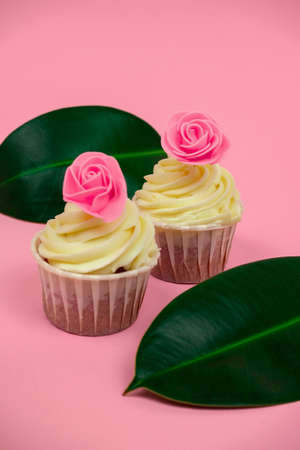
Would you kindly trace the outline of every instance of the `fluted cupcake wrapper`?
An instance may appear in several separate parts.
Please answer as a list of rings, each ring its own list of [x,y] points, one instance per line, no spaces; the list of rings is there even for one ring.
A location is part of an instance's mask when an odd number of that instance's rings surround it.
[[[52,324],[65,331],[79,335],[96,336],[112,334],[128,328],[136,319],[142,303],[151,269],[156,262],[156,260],[148,267],[112,275],[84,275],[65,272],[52,266],[42,259],[37,251],[39,240],[38,235],[33,239],[32,250],[38,263],[42,289],[42,297],[45,314]]]
[[[229,254],[234,233],[236,228],[236,224],[220,228],[203,229],[191,228],[172,228],[172,226],[155,225],[155,235],[157,244],[160,249],[160,256],[157,264],[152,270],[152,275],[162,280],[177,283],[199,283],[223,271],[225,267]]]

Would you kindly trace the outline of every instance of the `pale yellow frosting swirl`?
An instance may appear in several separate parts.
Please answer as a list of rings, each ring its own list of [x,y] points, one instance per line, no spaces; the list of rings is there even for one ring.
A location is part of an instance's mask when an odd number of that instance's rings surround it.
[[[139,213],[137,206],[131,200],[127,200],[126,207],[122,216],[113,222],[107,223],[82,211],[79,207],[71,203],[67,203],[63,213],[48,221],[40,236],[39,254],[47,260],[49,264],[66,271],[85,274],[113,274],[119,269],[132,270],[151,264],[157,255],[158,251],[154,236],[154,227],[150,217]]]
[[[134,198],[140,210],[151,215],[154,222],[158,223],[183,226],[203,226],[207,227],[229,225],[236,223],[241,219],[242,209],[239,192],[237,191],[233,177],[227,170],[217,164],[193,165],[185,164],[172,158],[168,158],[160,161],[155,165],[153,174],[146,176],[142,190],[137,191]]]

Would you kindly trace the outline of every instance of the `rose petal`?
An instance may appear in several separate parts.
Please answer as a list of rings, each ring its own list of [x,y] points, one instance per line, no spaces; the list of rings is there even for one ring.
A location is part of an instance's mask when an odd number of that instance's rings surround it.
[[[85,175],[86,182],[82,183],[82,186],[86,189],[87,189],[99,186],[106,186],[108,189],[111,184],[110,175],[108,169],[104,166],[99,166],[98,169],[98,173],[90,177],[89,179],[87,175]]]
[[[207,115],[201,113],[193,112],[191,113],[177,113],[170,119],[168,127],[162,137],[161,142],[162,146],[168,155],[188,164],[212,163],[220,159],[223,154],[227,149],[229,145],[228,141],[221,130],[213,119]]]
[[[177,126],[177,125],[181,119],[182,118],[188,113],[184,112],[177,112],[179,113],[175,113],[170,119],[168,124],[168,128],[169,128],[174,125]]]
[[[167,145],[169,145],[176,148],[180,146],[181,142],[180,133],[178,133],[177,127],[175,123],[174,125],[172,125],[166,130],[165,139],[167,143]]]
[[[88,198],[93,198],[100,194],[104,193],[108,195],[107,188],[103,186],[98,186],[98,187],[85,190],[86,189],[81,189],[83,190],[75,192],[67,194],[67,200],[65,201],[70,201],[75,203],[78,202],[84,203],[85,201],[89,201]]]
[[[102,213],[103,215],[103,210],[106,206],[108,203],[110,199],[110,196],[108,192],[102,192],[104,193],[99,193],[97,196],[93,197],[92,205],[91,206],[90,211],[94,213],[95,216],[97,216],[101,217]]]
[[[194,120],[201,120],[208,121],[206,120],[215,121],[206,114],[197,112],[186,112],[180,119],[180,120],[186,122],[190,122]]]
[[[200,150],[208,145],[209,145],[208,138],[208,133],[206,132],[205,134],[196,141],[190,144],[186,145],[182,144],[181,146],[183,151],[186,151],[183,149],[186,149],[188,153],[192,150]]]
[[[70,166],[66,169],[63,185],[63,190],[64,194],[68,195],[68,192],[72,192],[83,189],[77,178],[75,172],[74,167]]]
[[[78,156],[70,167],[67,169],[63,186],[63,196],[65,201],[69,201],[77,204],[84,211],[96,217],[101,217],[103,221],[108,222],[116,219],[123,213],[127,198],[127,188],[125,180],[119,165],[114,157],[98,152],[87,152]]]
[[[104,222],[111,222],[115,220],[122,214],[125,208],[126,203],[127,195],[123,189],[118,195],[112,197],[106,205],[101,212],[101,218],[102,218]]]
[[[223,151],[227,151],[230,146],[230,143],[228,139],[224,134],[222,137],[222,142],[220,147],[220,151],[225,152]]]

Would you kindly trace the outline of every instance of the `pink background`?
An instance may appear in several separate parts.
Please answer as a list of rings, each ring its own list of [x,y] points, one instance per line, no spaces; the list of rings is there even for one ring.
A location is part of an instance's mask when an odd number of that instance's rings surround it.
[[[222,124],[231,140],[232,147],[222,163],[234,174],[245,205],[245,213],[233,246],[229,266],[267,257],[299,254],[299,99],[300,66],[299,61],[299,2],[291,0],[239,0],[101,1],[92,0],[76,1],[1,0],[0,9],[0,140],[24,121],[52,109],[70,105],[97,104],[119,107],[142,116],[161,132],[171,114],[181,110],[199,110],[211,114]],[[0,279],[0,387],[0,447],[6,450],[151,450],[216,450],[295,450],[300,448],[300,403],[265,408],[229,410],[199,409],[173,405],[142,392],[123,398],[121,394],[133,375],[136,348],[145,330],[159,311],[185,288],[151,279],[139,318],[130,329],[117,335],[101,338],[86,338],[69,335],[56,329],[47,322],[41,307],[38,273],[29,251],[30,238],[41,226],[0,216],[0,245],[2,257]]]

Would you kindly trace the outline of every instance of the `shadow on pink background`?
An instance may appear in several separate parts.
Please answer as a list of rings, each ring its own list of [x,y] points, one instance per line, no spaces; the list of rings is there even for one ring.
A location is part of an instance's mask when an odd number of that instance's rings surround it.
[[[222,124],[233,145],[222,162],[234,175],[244,203],[245,213],[234,242],[229,266],[269,257],[300,254],[299,223],[299,127],[299,81],[300,77],[299,46],[300,3],[295,0],[231,1],[227,0],[143,1],[54,1],[50,2],[7,0],[0,4],[0,142],[16,127],[34,116],[59,107],[89,104],[108,105],[125,109],[142,117],[162,133],[170,115],[177,111],[198,110],[209,113]],[[135,352],[140,339],[156,314],[185,288],[151,279],[140,315],[133,327],[120,334],[103,338],[83,338],[66,334],[48,324],[41,307],[38,273],[29,251],[30,238],[41,226],[1,216],[0,331],[1,385],[0,419],[0,448],[4,450],[130,450],[147,449],[180,450],[296,450],[300,448],[299,403],[268,408],[231,410],[195,409],[160,401],[149,395],[135,394],[125,398],[120,395],[133,376]]]

